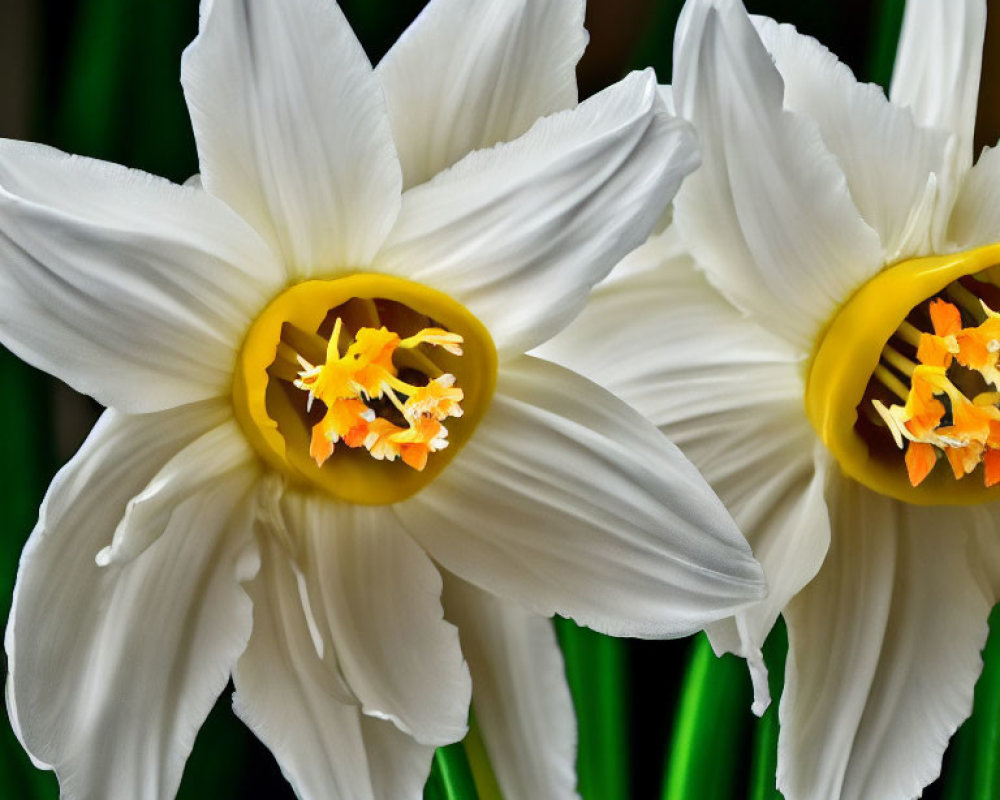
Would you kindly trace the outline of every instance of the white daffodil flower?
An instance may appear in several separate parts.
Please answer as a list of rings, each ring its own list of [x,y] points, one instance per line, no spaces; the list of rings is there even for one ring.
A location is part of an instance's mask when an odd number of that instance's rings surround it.
[[[787,621],[790,650],[780,711],[778,784],[788,800],[897,800],[914,797],[937,776],[948,739],[970,712],[990,610],[1000,593],[1000,476],[994,321],[1000,298],[1000,150],[987,150],[972,167],[972,139],[985,20],[983,0],[909,0],[889,100],[878,86],[861,84],[822,44],[768,18],[749,17],[738,0],[688,0],[676,31],[673,94],[678,113],[696,124],[704,162],[676,197],[673,225],[623,262],[595,294],[583,315],[540,352],[596,379],[644,412],[691,457],[734,514],[763,565],[771,592],[762,603],[709,630],[715,650],[740,653],[751,662],[758,714],[770,702],[759,648],[781,612]]]
[[[203,4],[200,34],[184,55],[182,75],[200,156],[201,178],[186,186],[31,144],[0,142],[0,337],[14,352],[109,407],[78,455],[54,479],[22,559],[7,636],[9,711],[19,738],[38,764],[56,770],[66,800],[171,798],[201,722],[232,675],[235,711],[270,748],[300,798],[420,798],[434,747],[464,736],[471,693],[501,787],[509,798],[573,798],[574,721],[558,650],[545,616],[558,612],[604,632],[652,637],[686,635],[762,596],[763,576],[732,519],[691,464],[632,408],[575,373],[524,353],[566,326],[617,260],[645,239],[696,157],[690,125],[666,113],[651,73],[635,74],[577,106],[574,68],[585,43],[582,0],[434,0],[374,71],[337,6],[328,0],[215,0]]]

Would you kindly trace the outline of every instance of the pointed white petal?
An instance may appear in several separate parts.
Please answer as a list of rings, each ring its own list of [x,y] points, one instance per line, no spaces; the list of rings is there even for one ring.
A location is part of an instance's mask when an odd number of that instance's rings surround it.
[[[637,408],[655,424],[690,458],[729,509],[764,569],[769,593],[761,602],[709,628],[716,651],[733,651],[751,660],[760,676],[759,651],[783,606],[817,573],[829,542],[829,525],[824,497],[825,458],[813,458],[818,442],[803,412],[802,357],[785,342],[740,314],[713,289],[686,254],[678,250],[675,233],[670,230],[640,248],[594,291],[582,315],[538,352],[583,373]],[[761,693],[756,699],[758,710],[769,700]]]
[[[254,602],[253,636],[234,673],[235,686],[234,710],[273,753],[286,777],[301,800],[419,800],[430,768],[433,747],[419,744],[387,722],[364,716],[358,706],[345,701],[329,662],[318,658],[300,598],[295,568],[290,557],[265,528],[261,537],[262,565],[258,577],[247,587]]]
[[[228,418],[218,426],[207,432],[171,458],[142,491],[129,501],[125,513],[114,532],[113,542],[96,556],[98,564],[123,563],[141,554],[165,529],[175,507],[202,488],[234,472],[258,469],[258,459],[234,418]]]
[[[516,603],[496,597],[445,572],[444,603],[447,617],[459,627],[462,646],[473,676],[473,710],[504,800],[577,800],[575,767],[577,737],[574,709],[565,676],[563,659],[550,619],[530,613]]]
[[[519,137],[539,118],[577,105],[575,68],[586,44],[583,0],[486,0],[432,0],[376,68],[385,93],[406,187],[425,182],[470,152]]]
[[[959,249],[967,249],[1000,241],[1000,148],[985,148],[977,162],[964,176],[952,213],[948,231],[948,238]]]
[[[372,786],[375,800],[423,800],[425,785],[429,777],[434,748],[417,742],[390,722],[367,716],[358,711],[364,743],[371,764],[376,765],[372,772]]]
[[[957,137],[955,158],[958,169],[965,170],[972,162],[973,131],[978,97],[986,19],[986,0],[907,0],[889,95],[894,103],[912,108],[918,123],[947,131]]]
[[[310,494],[288,493],[283,502],[286,525],[303,544],[303,567],[309,599],[322,635],[331,642],[347,682],[368,715],[393,721],[399,728],[423,743],[439,745],[457,741],[465,735],[471,685],[455,627],[444,619],[440,601],[441,579],[436,567],[399,524],[390,508],[348,505]]]
[[[374,268],[423,282],[457,298],[485,323],[502,353],[520,353],[548,338],[568,322],[584,304],[588,289],[608,273],[616,261],[646,238],[682,179],[696,164],[693,134],[684,122],[666,115],[651,72],[634,75],[582,103],[579,107],[541,120],[526,134],[513,142],[473,153],[434,180],[406,192],[400,218]]]
[[[809,352],[817,333],[844,299],[883,264],[878,236],[862,219],[851,198],[843,171],[824,143],[814,121],[783,108],[784,83],[744,10],[737,2],[688,2],[678,26],[675,48],[673,92],[678,111],[698,129],[703,165],[683,186],[675,202],[675,219],[694,255],[718,288],[763,324]]]
[[[939,774],[942,754],[951,735],[972,710],[973,687],[982,667],[980,651],[987,637],[987,618],[996,596],[986,582],[972,538],[979,533],[996,537],[995,513],[988,507],[922,507],[905,505],[877,495],[843,478],[831,485],[832,541],[828,558],[818,576],[787,608],[790,648],[781,713],[778,784],[789,800],[910,800]]]
[[[249,227],[221,203],[204,192],[111,164],[70,156],[45,146],[0,140],[0,318],[0,338],[17,355],[113,408],[138,412],[154,411],[228,393],[234,355],[250,323],[281,282],[281,271],[269,250]]]
[[[396,508],[401,519],[438,562],[464,579],[546,616],[559,612],[599,631],[618,635],[661,637],[686,635],[758,598],[763,594],[761,572],[728,514],[691,464],[638,413],[601,388],[574,373],[547,362],[527,356],[504,364],[492,405],[471,440],[433,484]]]
[[[204,187],[244,216],[280,252],[292,277],[304,278],[366,265],[396,219],[400,201],[401,175],[382,93],[369,62],[338,6],[329,0],[216,0],[203,8],[200,33],[183,56],[182,79],[196,134]]]
[[[65,800],[173,798],[198,729],[224,686],[250,635],[252,608],[239,582],[254,576],[258,557],[248,535],[252,508],[247,500],[254,473],[239,473],[203,489],[177,506],[161,536],[140,557],[123,566],[97,567],[93,557],[109,540],[130,496],[147,483],[166,459],[219,419],[216,411],[189,407],[152,416],[134,417],[107,412],[78,455],[57,475],[42,507],[40,521],[23,553],[6,640],[10,666],[8,701],[11,718],[20,739],[38,763],[55,768]]]
[[[817,123],[824,142],[845,173],[852,198],[865,221],[879,234],[886,261],[893,262],[917,254],[930,253],[933,218],[941,180],[951,181],[949,137],[946,132],[917,126],[910,110],[890,103],[878,85],[858,83],[849,69],[814,38],[798,34],[791,25],[779,25],[767,17],[754,17],[754,23],[784,82],[784,107],[807,116]]]

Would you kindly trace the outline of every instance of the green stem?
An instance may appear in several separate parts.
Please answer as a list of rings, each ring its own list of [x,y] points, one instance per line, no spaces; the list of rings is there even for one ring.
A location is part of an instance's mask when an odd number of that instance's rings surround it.
[[[783,676],[788,647],[786,627],[780,617],[764,645],[764,659],[769,668],[769,687],[772,699],[772,703],[763,716],[756,722],[755,727],[749,798],[753,800],[781,800],[781,796],[776,787],[777,747],[779,730],[778,715],[778,707],[783,685]]]
[[[556,617],[556,630],[565,658],[567,678],[577,714],[579,735],[577,767],[579,790],[584,800],[627,800],[630,796],[630,773],[628,762],[626,647],[622,640],[602,635],[576,625],[572,621]]]
[[[974,711],[970,721],[974,732],[973,743],[974,761],[971,792],[967,796],[973,800],[994,800],[1000,796],[1000,605],[993,610],[990,619],[991,633],[983,654],[984,668],[976,687]]]
[[[470,727],[464,743],[466,753],[478,794],[480,800],[502,800],[502,795],[494,772],[490,763],[488,754],[480,730],[473,713],[470,718]]]
[[[480,800],[465,748],[462,741],[454,744],[438,748],[433,759],[431,772],[424,793],[424,800]]]
[[[666,757],[666,770],[662,796],[663,800],[726,800],[734,796],[740,757],[748,736],[751,696],[748,673],[744,661],[730,655],[716,658],[705,635],[701,634],[694,640],[691,656],[682,687],[673,734]]]

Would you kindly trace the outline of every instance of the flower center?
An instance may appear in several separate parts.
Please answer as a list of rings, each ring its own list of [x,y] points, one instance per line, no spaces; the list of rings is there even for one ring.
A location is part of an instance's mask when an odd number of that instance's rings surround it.
[[[314,485],[342,500],[363,504],[388,504],[407,498],[434,479],[468,439],[488,407],[496,381],[496,351],[488,331],[468,310],[444,294],[402,279],[370,274],[358,274],[331,280],[314,280],[294,285],[275,298],[251,326],[237,360],[233,392],[235,413],[250,441],[267,462],[297,482]]]
[[[908,260],[883,271],[859,289],[834,317],[820,339],[810,366],[806,388],[806,409],[814,428],[848,475],[879,493],[915,504],[969,504],[999,499],[1000,489],[1000,313],[1000,243],[961,253]]]

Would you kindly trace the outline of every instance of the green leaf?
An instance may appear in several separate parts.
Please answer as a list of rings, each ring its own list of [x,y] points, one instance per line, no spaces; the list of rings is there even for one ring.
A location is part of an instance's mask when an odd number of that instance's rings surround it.
[[[626,712],[628,696],[626,643],[620,639],[603,635],[577,625],[570,620],[555,617],[557,635],[565,658],[567,677],[577,716],[579,736],[577,766],[579,791],[584,800],[627,800],[630,796],[630,771],[628,765],[629,743]]]
[[[176,180],[184,180],[197,169],[194,141],[178,77],[182,50],[197,31],[198,0],[175,0],[169,3],[137,4],[128,0],[92,0],[80,7],[78,24],[74,29],[62,92],[62,100],[56,116],[55,144],[72,152],[116,161]]]
[[[868,79],[880,85],[887,90],[890,84],[906,0],[882,0],[874,7],[869,45],[868,66]]]
[[[984,669],[975,689],[975,702],[971,725],[975,732],[974,739],[975,749],[972,790],[968,796],[972,800],[994,800],[1000,796],[1000,607],[995,607],[990,617],[991,633],[984,651]]]
[[[983,670],[975,689],[973,713],[957,732],[950,746],[943,773],[944,800],[994,800],[1000,796],[1000,605],[993,610],[990,619],[991,632],[983,653]]]
[[[734,792],[742,782],[742,754],[749,738],[751,696],[750,681],[744,661],[731,655],[716,658],[706,635],[700,633],[693,642],[690,660],[684,680],[672,737],[666,757],[666,771],[662,796],[663,800],[726,800],[739,796]]]

